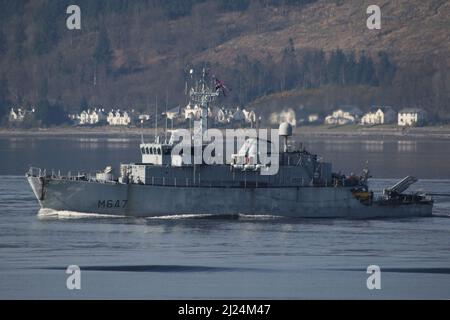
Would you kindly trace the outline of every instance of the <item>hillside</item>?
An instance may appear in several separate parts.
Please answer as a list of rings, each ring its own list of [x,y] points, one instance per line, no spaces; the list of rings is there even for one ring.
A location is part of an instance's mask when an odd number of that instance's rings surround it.
[[[169,105],[185,104],[184,91],[185,71],[194,66],[207,66],[233,90],[221,103],[231,105],[248,105],[265,110],[276,110],[286,107],[297,108],[301,105],[319,111],[327,110],[339,104],[357,104],[366,109],[372,104],[389,104],[399,107],[422,107],[443,118],[448,117],[450,81],[450,1],[427,1],[411,0],[377,1],[382,10],[382,30],[368,30],[366,26],[366,8],[374,1],[356,0],[316,1],[238,0],[231,2],[223,0],[116,0],[78,1],[82,12],[82,30],[69,32],[65,26],[67,1],[45,0],[0,0],[0,103],[4,111],[10,104],[39,105],[44,100],[67,111],[74,111],[88,105],[153,110],[156,97],[162,103],[168,100]]]

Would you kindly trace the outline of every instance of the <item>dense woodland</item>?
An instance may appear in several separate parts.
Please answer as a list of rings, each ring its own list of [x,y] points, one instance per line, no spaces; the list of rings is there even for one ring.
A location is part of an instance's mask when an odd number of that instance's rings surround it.
[[[323,27],[331,18],[325,17],[311,28],[326,30],[320,35],[332,39],[322,46],[318,39],[317,46],[303,44],[301,39],[289,29],[303,12],[323,10],[325,4],[331,14],[352,1],[274,0],[76,0],[82,11],[82,30],[71,31],[65,27],[66,7],[74,1],[56,0],[0,0],[0,115],[2,119],[11,106],[35,106],[40,124],[46,126],[64,123],[66,113],[78,111],[89,106],[103,106],[107,108],[132,108],[140,110],[154,110],[155,99],[169,100],[169,107],[186,103],[185,82],[189,68],[205,68],[225,82],[230,91],[219,103],[230,106],[249,106],[261,109],[262,114],[287,108],[305,108],[323,113],[341,104],[355,104],[366,110],[372,105],[388,104],[397,108],[408,107],[423,107],[442,122],[450,119],[450,81],[448,44],[439,50],[421,43],[423,50],[415,54],[416,43],[410,43],[410,53],[393,45],[341,46],[338,37],[352,37],[348,34],[335,34]],[[264,39],[268,33],[275,33],[278,41],[268,50],[259,49],[254,39]],[[246,41],[246,49],[234,44],[235,54],[223,54],[221,50],[235,41]],[[424,8],[438,12],[448,9],[443,1],[432,1],[436,6]],[[378,33],[371,41],[382,42],[388,33]],[[449,32],[441,30],[432,30],[432,23],[424,32]],[[352,21],[360,16],[336,17]]]

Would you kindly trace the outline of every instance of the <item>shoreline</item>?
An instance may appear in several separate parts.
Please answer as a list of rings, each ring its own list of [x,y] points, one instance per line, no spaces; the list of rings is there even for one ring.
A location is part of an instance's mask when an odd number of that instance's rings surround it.
[[[450,139],[450,126],[419,127],[409,128],[402,128],[390,126],[385,126],[363,127],[356,125],[331,127],[327,126],[306,126],[294,128],[294,136],[323,137],[361,138],[366,138],[370,137],[375,138],[425,138]],[[142,133],[146,136],[154,136],[155,128],[146,128],[142,129],[137,127],[127,128],[109,127],[106,126],[102,127],[64,127],[21,129],[14,129],[0,128],[0,138],[17,137],[36,137],[77,136],[84,137],[88,136],[107,137],[140,137]],[[164,134],[164,128],[158,128],[158,134]]]

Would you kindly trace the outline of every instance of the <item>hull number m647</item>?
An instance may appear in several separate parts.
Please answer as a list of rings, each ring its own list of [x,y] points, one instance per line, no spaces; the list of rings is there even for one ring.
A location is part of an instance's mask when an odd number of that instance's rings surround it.
[[[98,208],[126,208],[128,200],[98,200]]]

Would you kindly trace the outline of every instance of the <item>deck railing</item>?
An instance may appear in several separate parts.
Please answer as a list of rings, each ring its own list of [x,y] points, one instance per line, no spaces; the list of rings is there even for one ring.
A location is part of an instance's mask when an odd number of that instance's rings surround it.
[[[34,167],[30,167],[26,175],[28,176],[42,178],[47,178],[57,180],[85,181],[107,183],[117,183],[117,181],[114,181],[115,177],[113,175],[111,180],[107,181],[103,180],[98,180],[95,175],[97,174],[87,173],[80,171],[72,172],[74,171],[68,171],[67,174],[61,174],[61,170],[55,171],[57,170],[51,170]]]
[[[155,186],[189,187],[225,187],[256,188],[265,188],[269,186],[274,187],[280,186],[297,187],[316,187],[319,185],[314,185],[311,180],[306,179],[302,179],[294,183],[286,177],[283,176],[269,181],[248,180],[202,180],[201,176],[187,178],[165,177],[150,176],[145,179],[133,178],[129,183],[136,184],[143,184]],[[102,183],[118,183],[118,179],[114,177],[108,180],[97,179],[96,174],[86,173],[79,171],[76,172],[68,171],[66,175],[62,175],[60,170],[57,171],[31,167],[27,173],[28,176],[47,178],[57,180],[61,180],[84,181]],[[326,184],[321,187],[328,187],[332,185]]]

